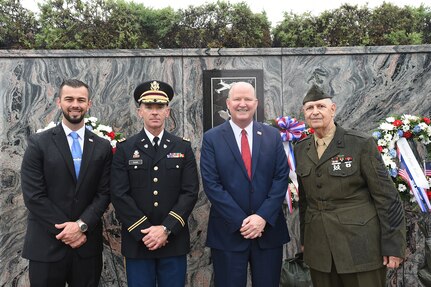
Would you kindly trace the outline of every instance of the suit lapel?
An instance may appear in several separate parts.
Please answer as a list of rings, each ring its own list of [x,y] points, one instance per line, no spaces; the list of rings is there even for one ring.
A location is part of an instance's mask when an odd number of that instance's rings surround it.
[[[222,132],[222,136],[226,144],[229,148],[238,164],[241,168],[243,171],[245,176],[248,178],[247,170],[246,170],[244,162],[243,162],[241,154],[237,144],[237,142],[231,126],[230,125],[229,121],[227,121],[223,123]],[[253,163],[253,158],[252,161]]]
[[[260,154],[260,148],[262,140],[262,136],[264,136],[263,131],[260,125],[255,122],[253,124],[253,137],[252,156],[252,177],[255,173],[257,168],[258,159]]]
[[[82,161],[80,169],[80,175],[78,179],[78,182],[77,189],[78,191],[80,185],[84,178],[85,177],[88,166],[91,161],[92,157],[94,153],[95,144],[94,141],[95,134],[85,129],[84,140],[84,148],[82,157]]]
[[[55,144],[63,158],[68,169],[71,175],[74,179],[76,182],[76,178],[74,166],[70,148],[67,140],[66,135],[61,125],[61,124],[57,125],[53,130],[53,135],[52,133],[53,140]]]

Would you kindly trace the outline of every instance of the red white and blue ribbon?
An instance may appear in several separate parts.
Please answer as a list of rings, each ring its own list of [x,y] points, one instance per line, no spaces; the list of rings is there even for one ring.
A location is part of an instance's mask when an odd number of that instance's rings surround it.
[[[283,117],[279,117],[275,120],[280,129],[280,134],[283,142],[289,141],[290,142],[295,141],[300,139],[304,130],[305,130],[305,126],[304,122],[299,122],[294,118],[288,117],[290,116],[287,116]]]
[[[296,173],[296,164],[293,151],[292,142],[300,139],[305,128],[305,124],[303,122],[299,122],[294,118],[288,116],[284,117],[279,117],[275,120],[280,129],[280,134],[283,142],[284,148],[287,158],[288,164],[290,169],[289,176],[297,191],[298,189],[298,183]],[[292,213],[293,211],[292,197],[290,188],[288,187],[285,198],[288,206],[289,212]]]
[[[414,196],[420,207],[422,212],[431,212],[431,204],[428,198],[426,190],[430,188],[429,184],[416,159],[406,139],[404,137],[397,140],[397,153],[400,165],[399,174],[407,183]]]

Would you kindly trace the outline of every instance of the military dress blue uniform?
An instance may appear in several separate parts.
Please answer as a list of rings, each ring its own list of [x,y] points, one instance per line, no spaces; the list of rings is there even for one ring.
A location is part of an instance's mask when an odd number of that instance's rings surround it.
[[[111,184],[112,198],[117,215],[122,223],[122,255],[131,258],[155,258],[187,254],[189,250],[189,232],[187,220],[197,200],[198,182],[195,157],[189,142],[165,131],[159,147],[156,152],[143,129],[140,133],[117,145],[117,150],[114,156],[112,168],[112,180]],[[171,231],[168,245],[150,252],[141,240],[143,235],[140,231],[153,225],[162,225]]]
[[[117,215],[122,224],[122,236],[121,245],[122,253],[126,258],[129,286],[184,286],[186,270],[186,255],[190,249],[190,235],[187,221],[197,200],[199,185],[196,161],[191,145],[189,141],[171,134],[162,128],[163,134],[157,149],[153,145],[144,129],[139,133],[117,144],[117,150],[114,156],[111,173],[111,187],[112,201]],[[167,104],[173,95],[172,88],[166,83],[154,81],[141,84],[135,91],[135,99],[138,103],[151,104]],[[169,233],[166,245],[154,250],[149,250],[142,240],[145,235],[140,231],[153,226],[162,226]]]

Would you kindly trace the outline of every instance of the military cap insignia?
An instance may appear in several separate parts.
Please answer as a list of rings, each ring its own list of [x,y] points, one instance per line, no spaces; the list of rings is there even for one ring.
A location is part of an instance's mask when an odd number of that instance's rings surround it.
[[[158,91],[160,88],[160,86],[158,82],[157,81],[153,81],[150,86],[151,90],[156,91]]]

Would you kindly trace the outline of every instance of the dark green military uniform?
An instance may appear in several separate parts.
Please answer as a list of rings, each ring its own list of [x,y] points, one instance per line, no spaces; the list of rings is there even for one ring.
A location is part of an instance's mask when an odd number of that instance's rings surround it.
[[[114,156],[111,174],[112,178],[111,187],[112,199],[117,215],[122,223],[122,254],[129,258],[157,258],[187,254],[189,250],[189,231],[187,221],[197,199],[199,185],[195,158],[190,143],[165,131],[157,152],[153,147],[143,129],[140,133],[117,145],[117,150]],[[142,241],[143,235],[140,231],[153,225],[163,225],[171,231],[166,245],[154,251],[149,251]]]
[[[334,138],[319,160],[317,155],[313,136],[308,137],[297,144],[294,151],[297,164],[296,170],[299,182],[301,242],[304,246],[304,260],[313,269],[323,272],[330,272],[334,261],[337,273],[354,273],[378,269],[383,267],[382,256],[394,256],[403,258],[406,246],[405,235],[405,223],[403,210],[398,193],[388,175],[387,170],[372,138],[337,126]]]

